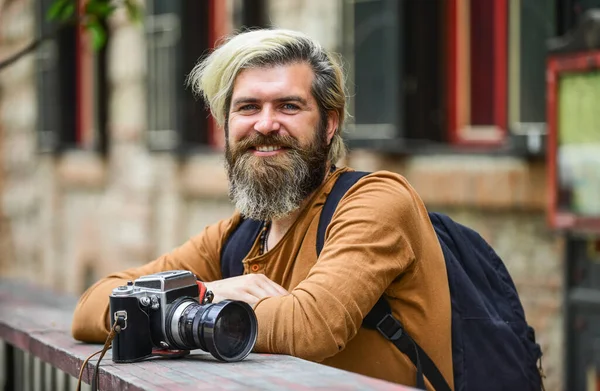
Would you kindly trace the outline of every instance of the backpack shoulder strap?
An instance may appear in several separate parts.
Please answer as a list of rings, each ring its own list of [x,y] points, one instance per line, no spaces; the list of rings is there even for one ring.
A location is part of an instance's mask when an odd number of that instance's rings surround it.
[[[221,270],[223,279],[236,276],[242,275],[244,270],[242,261],[250,251],[255,241],[259,234],[263,224],[261,221],[249,219],[243,219],[229,236],[226,240],[221,252]]]
[[[417,369],[416,376],[416,386],[421,389],[425,389],[424,374],[437,391],[451,391],[450,387],[437,367],[424,350],[405,332],[401,322],[392,315],[390,306],[386,299],[382,296],[363,320],[363,327],[379,331],[385,338],[391,342],[403,353],[408,356]],[[359,180],[369,172],[352,171],[342,173],[329,194],[321,212],[318,228],[316,247],[318,257],[324,245],[326,230],[339,203],[348,190]]]
[[[317,256],[319,256],[324,244],[326,229],[330,222],[339,202],[350,188],[360,179],[369,173],[368,172],[354,171],[342,173],[334,185],[331,191],[328,195],[320,216],[318,228],[316,244]]]

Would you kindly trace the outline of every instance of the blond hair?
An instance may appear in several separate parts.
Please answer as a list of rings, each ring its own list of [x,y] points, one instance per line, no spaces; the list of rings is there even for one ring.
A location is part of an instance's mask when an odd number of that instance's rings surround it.
[[[326,118],[329,112],[334,111],[339,116],[339,124],[332,139],[328,158],[330,162],[335,163],[345,156],[346,150],[341,133],[346,115],[346,97],[344,83],[344,73],[340,60],[322,48],[320,44],[303,33],[281,29],[259,29],[245,32],[228,37],[223,44],[196,65],[188,76],[187,81],[195,93],[203,96],[220,127],[226,126],[234,82],[242,69],[276,66],[299,62],[304,62],[310,65],[315,75],[312,87],[312,93],[318,104],[322,121]]]

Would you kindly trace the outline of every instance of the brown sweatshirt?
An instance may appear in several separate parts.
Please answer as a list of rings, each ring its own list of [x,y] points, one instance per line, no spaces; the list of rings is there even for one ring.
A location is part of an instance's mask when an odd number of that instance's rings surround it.
[[[320,258],[316,254],[316,239],[319,216],[327,196],[340,173],[351,169],[343,168],[334,172],[314,194],[283,238],[264,255],[260,255],[257,242],[244,261],[245,273],[262,273],[289,291],[289,295],[262,299],[255,307],[259,328],[255,351],[290,355],[370,376],[411,386],[415,386],[415,367],[405,355],[375,331],[361,328],[362,320],[383,293],[387,299],[394,314],[403,324],[406,330],[434,361],[452,388],[451,314],[449,290],[445,264],[439,243],[420,197],[402,176],[384,171],[369,174],[352,187],[338,205],[326,233],[326,239]],[[88,342],[103,342],[107,335],[108,298],[113,288],[137,277],[166,270],[183,269],[192,271],[201,281],[221,280],[220,253],[224,242],[241,217],[237,214],[210,226],[177,249],[143,266],[112,274],[96,283],[83,294],[75,310],[72,331],[76,339]]]

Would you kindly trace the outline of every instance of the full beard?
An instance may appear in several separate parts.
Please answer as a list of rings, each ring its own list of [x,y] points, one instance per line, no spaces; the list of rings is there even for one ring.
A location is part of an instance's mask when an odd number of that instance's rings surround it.
[[[287,216],[299,208],[304,200],[319,187],[324,180],[329,147],[326,138],[326,128],[320,123],[314,138],[308,146],[302,146],[293,138],[289,136],[268,136],[258,133],[239,142],[233,149],[227,140],[226,151],[226,165],[229,181],[229,197],[242,215],[246,218],[265,221],[281,218]],[[285,150],[273,156],[255,156],[252,152],[258,145],[279,146]]]

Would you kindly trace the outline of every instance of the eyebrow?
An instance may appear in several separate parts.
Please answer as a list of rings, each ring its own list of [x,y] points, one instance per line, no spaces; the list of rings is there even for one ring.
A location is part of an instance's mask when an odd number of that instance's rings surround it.
[[[296,95],[287,96],[275,99],[275,102],[279,103],[284,102],[297,102],[303,105],[307,105],[306,99]],[[258,103],[260,99],[249,97],[241,97],[235,99],[232,104],[232,106],[237,106],[241,104],[254,103]]]

